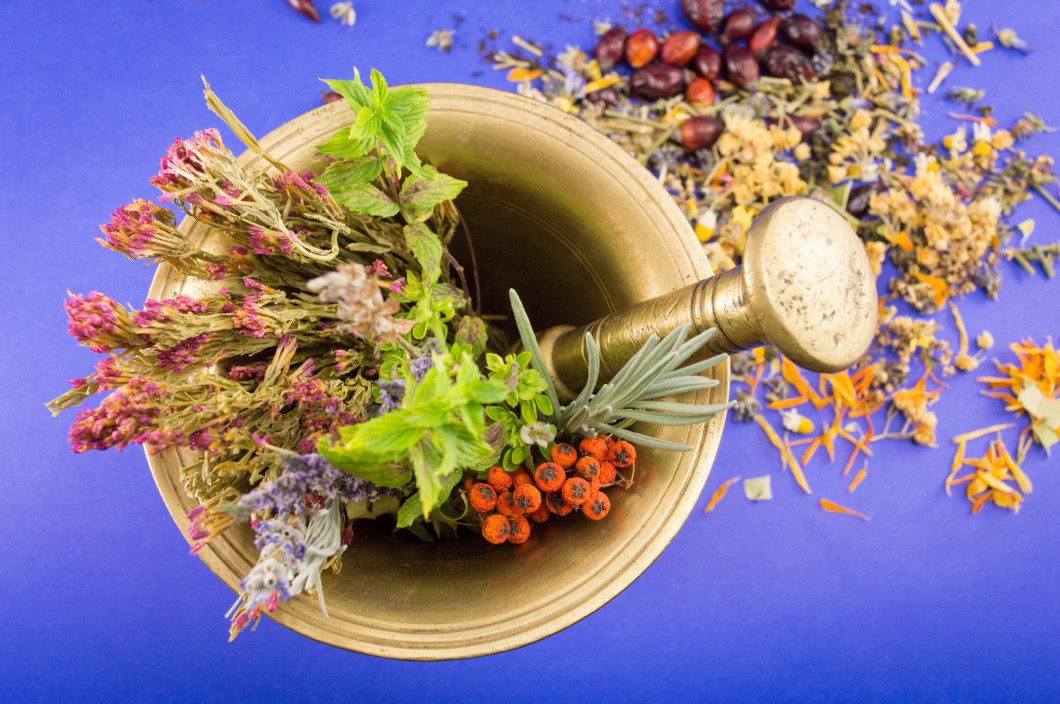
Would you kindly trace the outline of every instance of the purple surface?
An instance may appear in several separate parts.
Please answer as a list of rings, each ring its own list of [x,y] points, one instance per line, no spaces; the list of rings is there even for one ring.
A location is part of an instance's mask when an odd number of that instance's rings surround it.
[[[815,495],[800,492],[757,427],[729,422],[720,455],[699,506],[659,560],[618,598],[584,621],[546,640],[511,653],[463,662],[424,664],[387,661],[328,648],[267,622],[228,645],[224,614],[234,595],[194,557],[163,507],[140,450],[72,455],[65,438],[73,414],[52,420],[42,405],[95,360],[65,334],[64,293],[101,290],[120,301],[142,302],[153,271],[99,247],[92,239],[111,211],[135,198],[155,196],[147,181],[171,139],[219,122],[202,104],[200,73],[257,135],[319,105],[320,77],[349,77],[353,67],[380,69],[391,84],[451,80],[503,87],[503,77],[481,62],[477,46],[491,28],[501,30],[500,48],[512,33],[558,46],[593,42],[589,18],[621,19],[631,3],[581,0],[357,1],[358,21],[350,30],[329,19],[315,26],[276,0],[247,2],[148,0],[96,3],[58,0],[0,5],[0,231],[6,244],[0,397],[6,402],[0,436],[8,450],[0,476],[0,514],[8,527],[0,557],[0,700],[280,700],[337,696],[358,701],[496,701],[517,695],[536,701],[1055,701],[1060,699],[1060,564],[1060,479],[1053,461],[1036,448],[1024,466],[1036,485],[1018,516],[988,506],[974,518],[964,497],[943,494],[954,434],[1011,419],[968,373],[951,380],[938,405],[940,449],[879,442],[865,483],[851,496],[839,468],[816,459],[806,471]],[[946,84],[983,86],[1003,127],[1027,109],[1058,125],[1056,5],[991,1],[970,4],[965,14],[988,35],[990,26],[1013,27],[1037,49],[1027,58],[1000,49],[984,55],[981,69],[962,64]],[[1000,302],[972,294],[959,302],[971,335],[991,330],[1001,356],[1009,342],[1060,334],[1056,283],[1005,265]],[[752,505],[737,486],[712,514],[701,513],[708,496],[725,478],[772,473],[774,501]],[[1037,198],[1016,213],[1038,221],[1032,242],[1054,242],[1060,217]],[[927,134],[940,137],[955,106],[926,99]],[[823,512],[816,503],[823,496],[870,515],[871,523]],[[423,46],[436,28],[458,29],[451,55]],[[1027,150],[1057,153],[1060,137],[1043,134]],[[680,21],[678,2],[648,2]],[[944,336],[956,339],[951,317],[941,314]],[[937,37],[924,50],[935,61],[942,55]]]

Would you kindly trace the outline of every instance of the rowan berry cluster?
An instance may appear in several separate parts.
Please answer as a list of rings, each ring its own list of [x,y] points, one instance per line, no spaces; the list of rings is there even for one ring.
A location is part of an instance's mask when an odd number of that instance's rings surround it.
[[[636,449],[627,441],[614,439],[609,436],[581,439],[577,449],[568,443],[557,443],[550,448],[550,461],[539,464],[533,473],[522,467],[510,474],[498,465],[489,469],[483,482],[470,477],[464,481],[470,507],[478,515],[483,537],[494,545],[506,542],[520,544],[528,540],[533,523],[545,523],[552,515],[563,516],[578,511],[591,520],[600,520],[610,512],[610,499],[602,490],[617,483],[619,469],[631,466],[636,458]]]

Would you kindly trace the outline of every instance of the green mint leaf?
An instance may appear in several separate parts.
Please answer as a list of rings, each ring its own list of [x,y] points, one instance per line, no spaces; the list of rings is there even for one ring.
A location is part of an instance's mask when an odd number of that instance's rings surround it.
[[[364,156],[347,161],[332,163],[327,168],[315,181],[325,187],[335,197],[343,192],[358,188],[373,181],[382,172],[382,161],[375,157]]]
[[[428,172],[433,171],[433,176],[429,178],[420,177],[414,175],[406,178],[399,196],[400,203],[405,207],[422,210],[428,210],[443,202],[453,200],[468,183],[436,171],[432,167],[424,166],[423,170]]]
[[[382,74],[377,69],[372,69],[371,73],[372,91],[372,96],[375,106],[379,107],[386,103],[388,91],[388,86]]]
[[[386,104],[388,113],[404,125],[404,136],[406,144],[414,146],[419,142],[426,128],[426,116],[431,102],[427,89],[410,86],[402,86],[389,91]]]
[[[368,107],[363,107],[358,110],[356,115],[355,122],[349,129],[351,138],[356,139],[374,140],[379,138],[379,134],[383,125],[383,121],[376,111]]]
[[[351,109],[357,110],[363,107],[370,107],[373,105],[372,94],[364,85],[361,81],[358,70],[354,68],[354,81],[321,79],[335,92],[344,97]]]
[[[317,146],[317,150],[324,155],[340,159],[356,159],[369,153],[375,146],[375,139],[357,139],[351,136],[351,128],[343,128],[337,132],[325,143]],[[329,169],[337,165],[338,164],[330,164]]]
[[[370,184],[362,184],[337,190],[327,188],[337,202],[346,206],[357,213],[379,217],[390,217],[400,212],[400,206],[381,190]]]
[[[418,491],[407,499],[400,507],[397,514],[397,527],[402,528],[407,528],[412,525],[416,518],[424,514],[420,492]]]
[[[444,255],[443,247],[438,237],[422,223],[415,222],[407,225],[403,229],[408,247],[422,267],[423,279],[427,285],[437,282],[441,271],[441,260]]]

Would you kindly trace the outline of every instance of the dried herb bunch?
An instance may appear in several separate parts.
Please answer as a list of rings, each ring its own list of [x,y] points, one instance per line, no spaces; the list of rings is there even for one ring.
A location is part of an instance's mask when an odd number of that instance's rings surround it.
[[[658,409],[638,402],[654,397],[634,388],[614,426],[568,425],[539,358],[530,325],[518,303],[515,317],[532,344],[526,353],[501,355],[503,344],[473,309],[462,268],[447,249],[462,220],[453,201],[466,184],[420,161],[414,148],[424,132],[429,102],[425,89],[390,86],[374,71],[369,86],[360,80],[325,82],[353,110],[353,122],[316,148],[323,157],[321,173],[294,173],[266,151],[206,84],[207,104],[253,152],[272,166],[273,174],[247,172],[212,128],[172,144],[152,182],[187,219],[180,227],[168,208],[141,199],[115,211],[99,242],[129,257],[171,267],[184,276],[208,282],[210,292],[195,298],[181,294],[132,309],[96,292],[66,301],[70,332],[80,343],[103,355],[91,375],[71,381],[74,388],[48,404],[57,413],[105,392],[97,406],[80,409],[69,435],[75,452],[143,444],[153,453],[182,447],[195,459],[180,470],[187,492],[201,502],[189,515],[193,554],[238,521],[251,521],[260,558],[240,584],[240,597],[230,612],[232,637],[301,592],[315,592],[326,614],[319,574],[328,567],[338,571],[356,519],[392,515],[396,524],[429,541],[463,525],[493,542],[525,542],[532,522],[575,511],[599,521],[610,509],[604,488],[625,481],[618,470],[633,466],[637,450],[625,440],[596,438],[601,429],[657,447],[662,442],[626,429],[627,424],[667,409],[678,424],[700,423],[725,408]],[[702,364],[674,370],[706,337],[700,336],[669,356],[654,395],[710,385],[710,379],[665,380],[707,368]],[[544,471],[558,445],[588,437],[596,441],[565,484],[555,471]],[[208,237],[188,237],[194,223],[208,227]],[[528,478],[535,468],[540,476],[537,489]],[[580,398],[592,398],[594,377]]]
[[[518,91],[582,117],[654,170],[689,216],[716,271],[738,265],[751,219],[774,198],[792,195],[809,195],[837,207],[859,232],[876,267],[887,257],[900,271],[890,282],[891,292],[922,312],[935,312],[948,300],[981,287],[993,296],[998,286],[999,247],[1011,231],[1002,220],[1029,192],[1055,180],[1049,157],[1027,157],[1015,144],[1039,120],[1031,115],[1010,130],[994,129],[991,117],[955,115],[966,124],[938,145],[926,144],[917,121],[921,105],[912,80],[928,63],[913,49],[939,21],[919,22],[903,11],[903,23],[887,33],[865,22],[859,6],[835,0],[815,19],[784,7],[759,19],[752,8],[736,8],[702,35],[676,26],[669,35],[599,24],[600,40],[591,52],[573,46],[552,57],[522,40],[517,49],[492,53],[493,66],[518,84]],[[945,9],[952,25],[959,21],[960,3],[950,2]],[[961,102],[978,96],[967,89],[956,93]]]
[[[1005,259],[1052,278],[1056,244],[1012,247],[1013,234],[1031,235],[1033,222],[1010,223],[1016,205],[1037,193],[1060,210],[1046,186],[1056,182],[1050,157],[1025,155],[1020,142],[1051,127],[1029,112],[1005,130],[997,125],[983,90],[957,86],[939,93],[972,114],[952,112],[953,131],[936,144],[926,141],[919,123],[923,92],[936,93],[959,61],[977,65],[994,46],[1030,51],[1011,29],[995,30],[994,42],[976,38],[973,24],[963,25],[959,0],[892,8],[893,27],[873,4],[831,0],[801,12],[793,1],[741,6],[719,2],[681,2],[684,19],[650,28],[595,22],[596,45],[552,54],[518,37],[510,50],[491,51],[487,59],[525,94],[578,116],[615,141],[654,172],[686,214],[716,271],[731,268],[741,261],[746,234],[755,215],[778,196],[811,196],[838,210],[856,230],[886,291],[876,343],[851,372],[807,377],[771,350],[743,353],[732,358],[736,420],[759,422],[804,491],[810,489],[801,470],[822,446],[833,459],[840,439],[851,445],[843,473],[849,472],[856,458],[871,456],[870,442],[891,438],[936,445],[938,420],[932,409],[944,385],[939,379],[978,367],[981,357],[968,351],[968,337],[953,300],[976,290],[996,298]],[[932,77],[918,48],[926,41],[943,41],[953,56]],[[949,303],[961,342],[945,340],[946,324],[936,318]],[[786,434],[777,434],[763,414],[774,411]],[[799,413],[810,406],[831,416],[812,419]],[[851,484],[852,491],[865,477],[864,467]],[[792,447],[809,445],[797,459]],[[899,313],[899,301],[916,314]]]

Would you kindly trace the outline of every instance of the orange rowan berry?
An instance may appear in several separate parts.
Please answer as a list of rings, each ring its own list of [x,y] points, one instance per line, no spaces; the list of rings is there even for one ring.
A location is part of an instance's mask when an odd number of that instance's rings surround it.
[[[541,493],[533,484],[524,484],[517,487],[512,493],[513,500],[516,505],[524,515],[534,512],[541,505]]]
[[[590,483],[584,479],[577,477],[573,477],[566,480],[562,488],[561,493],[564,499],[569,503],[578,506],[584,503],[590,498],[592,491]]]
[[[551,462],[558,464],[564,470],[572,468],[578,459],[577,451],[570,445],[565,443],[558,443],[551,448],[550,453]]]
[[[614,465],[608,461],[599,462],[600,470],[597,476],[602,486],[612,483],[617,477],[617,471]]]
[[[511,475],[512,479],[512,488],[513,490],[518,487],[525,484],[533,485],[533,477],[528,470],[521,468]]]
[[[566,478],[566,474],[563,467],[559,464],[555,462],[547,462],[539,465],[534,476],[535,481],[539,489],[546,492],[560,490]]]
[[[597,491],[582,507],[583,514],[588,518],[594,520],[599,520],[606,516],[610,509],[610,502],[607,496],[601,491]]]
[[[618,440],[612,447],[608,453],[606,459],[612,463],[617,468],[623,468],[628,467],[634,463],[636,459],[636,451],[633,445],[628,442],[623,440]]]
[[[536,510],[532,513],[528,514],[526,518],[535,523],[542,523],[548,520],[551,514],[546,502],[543,500]]]
[[[505,542],[509,537],[511,530],[509,522],[507,518],[499,514],[493,514],[486,519],[482,529],[482,535],[490,543],[497,544]]]
[[[475,483],[468,492],[468,498],[472,509],[476,512],[482,514],[488,513],[494,509],[497,503],[497,494],[491,485],[485,483]]]
[[[583,438],[579,444],[579,451],[582,456],[587,455],[591,456],[597,460],[602,460],[607,459],[607,445],[605,440],[601,437]]]
[[[597,476],[600,470],[599,462],[593,456],[582,456],[575,465],[575,476],[581,477],[587,481],[592,482]]]
[[[524,516],[518,516],[509,520],[509,532],[507,538],[508,542],[515,544],[520,544],[526,542],[530,534],[531,527],[529,522]]]
[[[498,493],[506,491],[511,487],[512,480],[510,475],[500,466],[493,466],[488,470],[486,480]]]
[[[509,490],[498,494],[496,506],[496,510],[505,517],[514,517],[524,513],[514,501],[513,493]]]
[[[548,511],[554,514],[561,516],[567,515],[574,509],[574,505],[568,502],[562,495],[562,491],[553,491],[546,494],[544,503],[547,507]]]
[[[473,486],[476,482],[474,475],[469,475],[463,479],[462,483],[465,491],[470,492]]]

